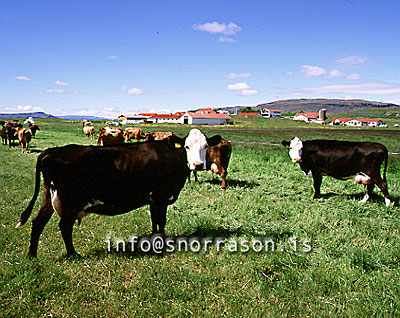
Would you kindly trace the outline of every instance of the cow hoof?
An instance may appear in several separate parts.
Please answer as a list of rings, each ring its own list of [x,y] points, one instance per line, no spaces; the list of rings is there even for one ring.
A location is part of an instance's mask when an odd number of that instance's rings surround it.
[[[71,254],[67,254],[67,257],[65,258],[70,259],[81,259],[82,257],[81,255],[75,252],[76,253]]]

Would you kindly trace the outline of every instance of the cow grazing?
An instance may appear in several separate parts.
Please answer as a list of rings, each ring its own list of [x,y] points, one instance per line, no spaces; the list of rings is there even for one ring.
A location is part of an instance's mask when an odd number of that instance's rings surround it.
[[[30,123],[29,124],[29,130],[34,138],[35,136],[37,131],[40,130],[38,126],[36,125],[38,124],[32,123],[34,124]]]
[[[68,256],[76,255],[72,240],[72,233],[75,220],[79,223],[84,216],[89,213],[94,213],[106,215],[116,215],[126,213],[149,203],[151,215],[153,233],[164,233],[167,206],[175,202],[186,181],[190,169],[199,167],[201,159],[206,157],[207,138],[198,130],[194,129],[184,138],[173,136],[162,141],[143,142],[103,147],[70,145],[62,147],[50,148],[39,155],[36,166],[35,187],[33,197],[28,206],[22,214],[17,228],[26,223],[32,211],[40,189],[41,173],[44,180],[44,191],[42,203],[38,213],[33,220],[30,246],[28,255],[36,258],[39,238],[45,226],[55,210],[60,218],[59,225],[66,248]]]
[[[28,129],[24,128],[17,128],[17,130],[15,133],[19,141],[19,143],[21,146],[21,153],[24,153],[26,149],[27,152],[28,150],[29,144],[31,140],[32,135],[30,131]]]
[[[147,132],[145,135],[145,137],[146,141],[153,140],[162,140],[169,137],[173,135],[173,133],[171,132]]]
[[[325,175],[342,180],[354,178],[358,184],[363,184],[367,186],[367,193],[359,203],[365,203],[370,197],[374,188],[375,184],[380,188],[385,198],[386,206],[389,206],[391,202],[388,192],[386,177],[388,154],[387,148],[383,144],[372,142],[354,142],[331,140],[311,140],[302,142],[298,137],[294,137],[290,142],[282,141],[283,145],[289,147],[289,155],[294,163],[299,163],[301,169],[309,176],[313,178],[315,192],[313,197],[316,198],[320,197],[320,188],[322,180],[322,176]],[[380,175],[380,169],[384,161],[383,179]]]
[[[226,182],[227,170],[232,150],[232,147],[229,141],[223,138],[218,135],[211,138],[215,140],[214,144],[219,140],[220,142],[213,146],[208,146],[206,154],[206,163],[205,170],[211,170],[212,174],[216,174],[221,175],[222,179],[221,188],[224,189],[226,188]],[[198,181],[197,176],[197,171],[193,171],[196,183]],[[188,181],[190,184],[190,175]]]
[[[95,127],[93,126],[84,126],[83,129],[83,131],[86,137],[89,137],[93,139],[95,134]]]
[[[129,128],[126,128],[123,135],[126,142],[131,141],[129,140],[134,139],[138,142],[140,140],[145,139],[145,134],[144,136],[143,132],[141,128],[127,127]]]

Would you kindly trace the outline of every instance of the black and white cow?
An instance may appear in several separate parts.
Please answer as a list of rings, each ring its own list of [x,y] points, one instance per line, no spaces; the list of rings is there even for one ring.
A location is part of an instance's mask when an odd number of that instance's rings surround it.
[[[116,215],[126,213],[149,203],[151,215],[153,233],[164,233],[167,206],[175,202],[191,170],[205,169],[206,147],[214,145],[197,129],[193,129],[184,139],[174,135],[161,141],[151,141],[138,143],[113,145],[103,147],[71,145],[62,147],[50,148],[41,153],[37,159],[35,188],[33,197],[28,206],[22,214],[17,228],[26,223],[32,211],[39,192],[41,175],[43,175],[44,187],[42,203],[38,213],[32,221],[31,241],[28,255],[36,258],[39,238],[45,226],[55,210],[60,218],[59,225],[67,251],[67,257],[76,254],[72,241],[72,233],[75,220],[79,223],[84,216],[91,213],[107,215]]]
[[[289,155],[294,163],[299,163],[300,167],[308,176],[313,178],[315,192],[313,198],[320,198],[320,186],[324,175],[342,180],[354,178],[356,182],[367,186],[367,193],[359,203],[365,203],[370,197],[374,188],[375,184],[380,188],[385,198],[386,206],[389,206],[391,202],[386,181],[386,175],[388,155],[388,150],[384,145],[374,142],[355,142],[331,140],[315,140],[301,141],[297,136],[290,141],[282,141],[282,145],[289,147]],[[384,161],[383,179],[380,174],[380,169]]]

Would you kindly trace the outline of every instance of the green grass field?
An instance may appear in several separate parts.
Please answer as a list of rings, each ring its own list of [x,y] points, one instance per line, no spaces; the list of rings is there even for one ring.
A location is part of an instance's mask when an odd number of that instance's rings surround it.
[[[41,236],[37,259],[27,259],[31,230],[30,221],[20,229],[14,229],[33,194],[36,157],[46,148],[73,143],[82,144],[96,144],[95,140],[85,139],[80,123],[61,120],[39,120],[40,131],[31,143],[31,154],[21,154],[19,148],[0,147],[0,317],[228,317],[322,317],[327,316],[350,317],[382,317],[400,316],[400,155],[390,154],[387,176],[389,192],[396,204],[387,208],[381,193],[375,188],[375,196],[364,205],[358,203],[366,192],[353,181],[338,181],[325,176],[321,189],[324,198],[312,200],[312,180],[290,161],[285,149],[277,144],[296,135],[303,139],[321,138],[360,141],[377,141],[386,145],[391,153],[400,153],[400,129],[324,127],[280,119],[243,118],[233,127],[199,127],[207,136],[219,134],[232,141],[233,149],[229,169],[227,190],[220,190],[220,178],[213,178],[210,172],[199,172],[199,182],[185,185],[177,202],[168,208],[166,236],[209,238],[221,237],[225,239],[222,247],[215,242],[199,252],[185,251],[159,254],[107,251],[106,237],[113,243],[119,238],[127,242],[132,235],[140,237],[151,235],[151,223],[148,206],[123,215],[112,217],[93,215],[85,217],[80,226],[75,225],[73,236],[75,247],[83,258],[67,260],[65,248],[58,226],[58,217],[54,214]],[[230,252],[234,242],[250,241],[267,237],[275,244],[268,251]],[[173,131],[182,137],[193,127],[177,125],[142,125],[144,131]],[[41,199],[40,195],[34,208],[37,212]],[[307,253],[309,244],[313,249]]]

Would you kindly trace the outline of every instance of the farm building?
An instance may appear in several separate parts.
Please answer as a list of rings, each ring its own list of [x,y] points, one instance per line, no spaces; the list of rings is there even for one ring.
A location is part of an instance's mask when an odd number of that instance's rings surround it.
[[[150,113],[146,114],[138,114],[126,116],[122,115],[118,117],[118,119],[123,125],[136,124],[144,123],[145,122],[155,114],[151,114]]]
[[[272,109],[264,108],[261,111],[261,115],[266,118],[281,118],[281,110],[276,109]]]
[[[155,114],[148,119],[148,122],[157,123],[180,123],[180,121],[179,120],[182,115],[183,114]]]
[[[342,125],[356,127],[368,127],[366,126],[373,127],[377,127],[381,125],[382,125],[382,121],[379,119],[361,119],[341,118],[336,118],[329,124],[334,125]]]
[[[238,113],[237,116],[247,116],[245,117],[250,116],[257,116],[261,114],[258,112],[240,112],[242,113]]]
[[[307,113],[296,113],[293,118],[293,120],[307,121],[306,122],[313,120],[317,120],[319,117],[319,113],[317,112],[311,112]]]
[[[206,125],[222,125],[231,124],[232,122],[232,118],[227,114],[223,114],[217,113],[214,111],[210,111],[206,112],[187,112],[182,115],[179,120],[181,124]]]

